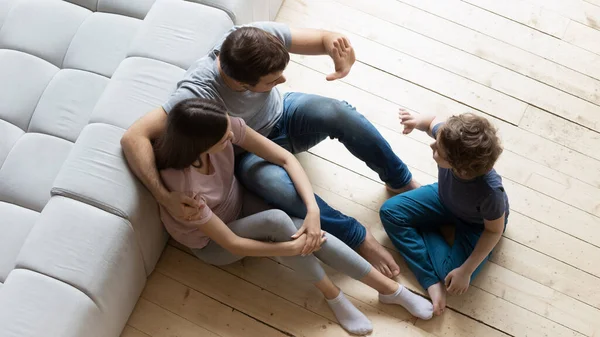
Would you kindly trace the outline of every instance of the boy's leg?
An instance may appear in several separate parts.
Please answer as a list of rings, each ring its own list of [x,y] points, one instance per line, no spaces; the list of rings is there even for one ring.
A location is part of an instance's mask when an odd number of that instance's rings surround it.
[[[439,200],[437,184],[433,184],[400,194],[386,201],[380,211],[380,216],[385,229],[394,245],[399,251],[423,288],[427,290],[434,305],[434,312],[439,315],[445,306],[445,294],[440,286],[440,280],[430,256],[431,256],[423,236],[432,233],[439,233],[439,227],[451,220],[445,208]]]
[[[328,137],[338,139],[356,157],[363,161],[379,175],[380,179],[393,189],[413,188],[412,176],[407,166],[396,156],[388,143],[371,123],[353,107],[345,102],[321,96],[301,93],[290,93],[284,97],[284,117],[286,122],[281,133],[286,135],[289,140],[290,150],[294,153],[306,151]]]
[[[454,222],[456,226],[453,245],[451,247],[439,232],[428,232],[423,234],[424,240],[436,273],[443,282],[447,275],[453,270],[461,266],[469,257],[473,251],[480,237],[482,232],[477,225],[471,226],[455,218]],[[488,255],[472,274],[471,281],[478,274],[489,257]]]

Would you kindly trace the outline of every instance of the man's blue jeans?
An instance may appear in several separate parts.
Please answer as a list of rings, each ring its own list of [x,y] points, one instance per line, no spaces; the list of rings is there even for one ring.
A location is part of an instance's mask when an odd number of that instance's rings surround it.
[[[284,96],[284,110],[281,118],[270,134],[269,138],[292,153],[298,153],[306,151],[328,137],[338,139],[355,156],[363,161],[380,176],[381,180],[393,188],[399,188],[408,184],[412,178],[411,174],[406,165],[395,155],[387,142],[369,121],[346,102],[320,96],[300,93],[289,93]],[[287,173],[283,168],[269,163],[253,154],[243,153],[236,160],[236,174],[241,183],[248,189],[267,201],[271,205],[284,211],[294,217],[302,218],[306,217],[306,207],[296,191]],[[363,243],[367,230],[356,220],[334,209],[317,196],[317,202],[320,209],[322,229],[335,236],[352,248],[356,249]]]

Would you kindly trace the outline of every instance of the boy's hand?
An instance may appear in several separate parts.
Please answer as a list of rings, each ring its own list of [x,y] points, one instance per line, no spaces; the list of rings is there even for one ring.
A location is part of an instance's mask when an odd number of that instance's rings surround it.
[[[409,134],[415,129],[418,124],[418,118],[417,118],[409,112],[402,108],[400,108],[399,111],[399,119],[401,120],[401,124],[404,126],[403,134]]]
[[[447,288],[448,293],[454,295],[462,295],[468,290],[471,277],[471,273],[467,272],[461,267],[460,267],[453,270],[449,273],[445,279],[445,284]]]

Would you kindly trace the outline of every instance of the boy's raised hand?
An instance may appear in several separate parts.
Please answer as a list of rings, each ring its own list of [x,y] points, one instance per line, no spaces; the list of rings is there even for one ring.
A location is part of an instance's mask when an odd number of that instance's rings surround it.
[[[416,127],[418,123],[418,119],[414,115],[402,108],[400,108],[399,111],[399,118],[401,121],[401,123],[404,127],[403,134],[410,134]]]

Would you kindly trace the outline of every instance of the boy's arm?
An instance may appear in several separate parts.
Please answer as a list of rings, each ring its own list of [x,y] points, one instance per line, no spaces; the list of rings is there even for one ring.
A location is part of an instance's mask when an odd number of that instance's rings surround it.
[[[435,138],[433,134],[433,128],[438,124],[444,122],[444,119],[434,115],[424,114],[415,114],[411,113],[406,110],[401,108],[399,111],[399,118],[401,121],[401,123],[404,127],[403,134],[407,134],[411,133],[415,129],[427,133],[430,137]]]
[[[464,268],[471,275],[475,270],[491,252],[501,238],[504,229],[505,217],[504,213],[499,219],[493,220],[484,220],[485,228],[473,251],[469,257],[460,268]]]
[[[449,273],[445,280],[448,292],[451,294],[460,295],[467,291],[471,278],[471,276],[476,269],[492,251],[499,241],[503,233],[505,220],[505,213],[501,217],[495,220],[484,220],[485,228],[476,245],[472,253],[462,265]]]

